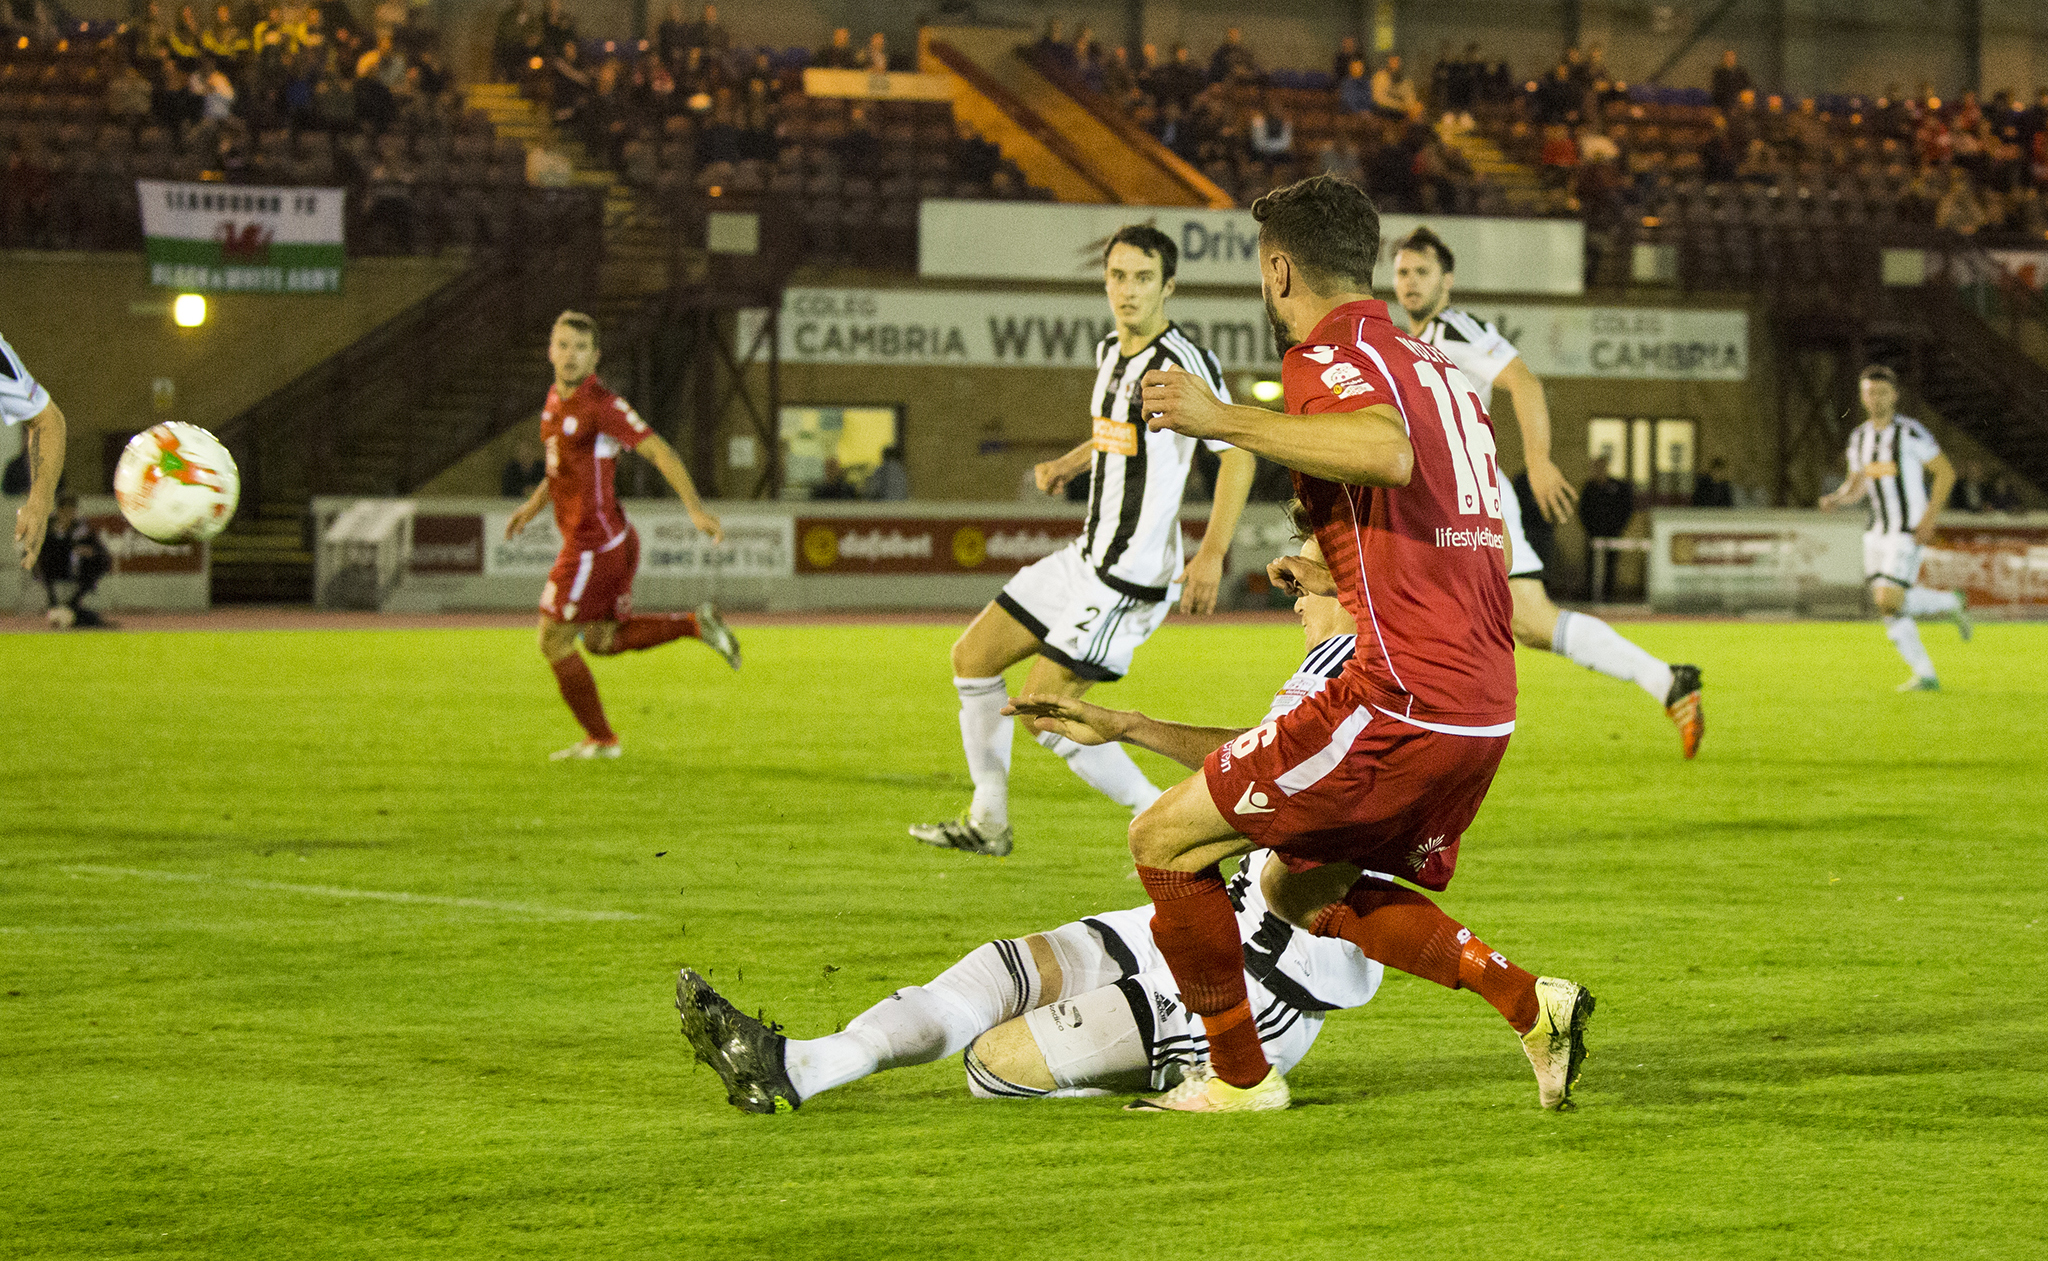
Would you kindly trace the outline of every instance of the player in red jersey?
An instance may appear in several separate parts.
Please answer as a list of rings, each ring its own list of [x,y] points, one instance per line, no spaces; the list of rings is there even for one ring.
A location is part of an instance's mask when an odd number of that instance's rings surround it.
[[[1336,595],[1359,625],[1356,652],[1343,674],[1315,698],[1214,751],[1200,775],[1177,784],[1131,824],[1130,847],[1155,908],[1155,935],[1188,1007],[1204,1017],[1212,1070],[1137,1106],[1190,1111],[1263,1110],[1288,1106],[1286,1081],[1265,1062],[1240,976],[1241,941],[1216,863],[1259,846],[1284,859],[1268,899],[1289,918],[1319,935],[1342,937],[1385,965],[1483,995],[1520,1034],[1546,1108],[1568,1108],[1594,1000],[1574,982],[1533,976],[1486,946],[1419,892],[1361,872],[1391,872],[1433,891],[1450,882],[1462,834],[1481,805],[1513,728],[1516,695],[1505,552],[1492,429],[1472,383],[1436,348],[1400,333],[1370,289],[1379,243],[1377,208],[1355,184],[1321,175],[1258,199],[1260,280],[1283,360],[1287,415],[1222,403],[1189,373],[1147,373],[1142,386],[1150,426],[1224,441],[1290,467],[1316,551],[1274,563],[1284,586]]]
[[[737,670],[740,662],[739,646],[711,603],[701,604],[693,614],[633,614],[629,603],[639,556],[638,535],[626,519],[614,491],[614,464],[620,450],[637,451],[651,461],[682,499],[696,529],[722,542],[719,520],[705,509],[689,474],[670,445],[650,430],[627,403],[593,375],[600,355],[596,323],[584,314],[564,311],[553,326],[548,355],[556,376],[540,420],[548,476],[507,523],[506,538],[516,537],[551,501],[563,545],[540,599],[539,648],[553,670],[564,699],[586,733],[586,739],[550,756],[557,760],[619,756],[620,744],[606,719],[593,676],[577,648],[578,637],[592,653],[602,656],[650,648],[684,637],[700,638]]]

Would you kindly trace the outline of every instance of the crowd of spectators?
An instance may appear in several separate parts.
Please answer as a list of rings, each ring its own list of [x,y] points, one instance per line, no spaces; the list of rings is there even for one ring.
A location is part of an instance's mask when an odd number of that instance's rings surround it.
[[[137,177],[292,185],[338,185],[350,188],[351,239],[360,250],[427,250],[510,239],[525,179],[523,146],[498,142],[486,117],[464,113],[436,39],[402,0],[380,0],[364,22],[340,2],[177,7],[151,0],[136,19],[122,23],[79,23],[16,37],[0,67],[0,242],[43,247],[133,247],[140,231],[132,181]]]
[[[913,67],[879,32],[859,42],[848,27],[837,29],[816,49],[776,49],[739,44],[711,5],[690,18],[680,3],[669,4],[665,18],[643,40],[595,39],[582,35],[560,0],[535,8],[530,0],[511,0],[496,26],[495,65],[591,152],[663,207],[706,197],[740,197],[787,209],[800,221],[811,253],[901,262],[913,255],[920,198],[1045,199],[995,147],[956,121],[949,102],[807,95],[805,68],[900,72]]]
[[[1328,171],[1362,183],[1388,209],[1473,214],[1497,213],[1503,208],[1502,191],[1476,169],[1448,130],[1431,125],[1422,92],[1396,55],[1372,69],[1349,37],[1335,50],[1329,71],[1266,71],[1238,28],[1231,28],[1205,59],[1185,45],[1104,48],[1085,25],[1070,36],[1056,19],[1029,50],[1038,63],[1078,80],[1241,203],[1307,175]],[[1472,67],[1444,65],[1434,94],[1468,108],[1497,91],[1505,66],[1477,61]]]

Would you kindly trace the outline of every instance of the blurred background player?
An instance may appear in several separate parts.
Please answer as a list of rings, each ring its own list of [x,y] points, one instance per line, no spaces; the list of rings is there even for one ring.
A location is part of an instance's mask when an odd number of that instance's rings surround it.
[[[1476,388],[1481,407],[1489,412],[1495,383],[1508,389],[1523,440],[1527,480],[1543,519],[1556,524],[1571,517],[1575,493],[1552,461],[1550,420],[1542,384],[1511,343],[1492,325],[1449,305],[1454,279],[1454,254],[1426,227],[1416,229],[1396,245],[1394,294],[1416,336],[1440,349]],[[1695,757],[1704,729],[1699,668],[1689,664],[1668,665],[1632,643],[1599,618],[1557,609],[1544,588],[1542,555],[1530,543],[1522,527],[1522,508],[1510,481],[1501,480],[1503,519],[1512,541],[1509,589],[1513,601],[1512,628],[1516,641],[1534,649],[1550,649],[1586,667],[1637,685],[1661,705],[1678,729],[1685,758]]]
[[[1522,970],[1413,890],[1367,874],[1386,870],[1433,891],[1448,886],[1464,832],[1482,804],[1514,727],[1516,682],[1493,432],[1470,384],[1438,350],[1396,331],[1386,305],[1369,297],[1380,245],[1378,209],[1357,185],[1323,174],[1255,200],[1262,293],[1282,359],[1287,416],[1223,403],[1188,373],[1150,372],[1141,384],[1151,425],[1224,441],[1293,469],[1300,521],[1316,546],[1267,567],[1283,589],[1336,595],[1359,626],[1357,650],[1339,678],[1286,713],[1211,753],[1200,774],[1172,787],[1130,827],[1130,850],[1156,910],[1155,934],[1188,1006],[1202,1016],[1210,1046],[1209,1068],[1141,1106],[1194,1113],[1272,1110],[1289,1106],[1288,1083],[1263,1056],[1242,983],[1238,929],[1217,863],[1258,846],[1274,850],[1285,874],[1266,896],[1293,923],[1352,942],[1383,965],[1482,995],[1517,1032],[1547,1109],[1569,1108],[1594,1000],[1579,984]]]
[[[1867,417],[1851,434],[1847,446],[1848,477],[1841,487],[1819,499],[1818,507],[1830,511],[1868,497],[1872,519],[1864,537],[1864,568],[1872,598],[1883,620],[1887,636],[1913,673],[1898,691],[1932,691],[1940,688],[1935,667],[1921,640],[1915,618],[1938,617],[1955,621],[1964,641],[1970,639],[1972,628],[1961,593],[1917,585],[1924,549],[1934,543],[1938,518],[1957,482],[1955,470],[1925,425],[1897,412],[1897,374],[1886,365],[1870,365],[1859,376],[1859,396]]]
[[[586,314],[563,312],[553,326],[548,353],[555,375],[540,421],[547,477],[507,523],[506,538],[516,537],[550,501],[563,544],[540,599],[539,646],[556,676],[562,696],[585,731],[587,738],[550,756],[557,760],[619,756],[619,740],[608,724],[591,671],[577,649],[577,639],[598,656],[648,649],[687,636],[701,639],[737,670],[741,660],[738,643],[709,602],[691,614],[633,614],[629,602],[639,556],[638,535],[621,510],[614,488],[615,461],[621,450],[636,450],[650,460],[683,501],[694,527],[718,542],[724,537],[718,519],[704,508],[690,476],[671,446],[652,432],[627,403],[593,375],[600,356],[597,326]]]
[[[1097,374],[1090,400],[1092,436],[1066,454],[1036,466],[1037,486],[1055,495],[1084,470],[1092,471],[1085,531],[1073,544],[1021,570],[967,628],[951,650],[962,740],[975,790],[970,807],[957,820],[910,827],[910,835],[928,844],[1002,856],[1013,848],[1007,791],[1014,731],[1005,717],[1005,669],[1036,654],[1023,691],[1079,697],[1097,682],[1118,680],[1128,672],[1134,651],[1165,621],[1178,585],[1182,612],[1206,614],[1214,610],[1227,550],[1256,472],[1254,458],[1217,441],[1206,444],[1221,455],[1211,514],[1198,554],[1183,567],[1178,513],[1197,441],[1183,435],[1147,430],[1137,383],[1147,371],[1170,369],[1192,373],[1227,400],[1219,363],[1168,320],[1164,304],[1173,291],[1178,251],[1171,237],[1148,225],[1130,225],[1111,236],[1104,252],[1105,286],[1115,327],[1096,347]],[[1085,782],[1136,814],[1151,804],[1160,792],[1120,747],[1081,747],[1056,736],[1042,735],[1039,742],[1058,754]]]
[[[34,379],[11,346],[0,335],[0,423],[25,425],[23,451],[28,458],[30,477],[26,501],[17,509],[13,540],[20,553],[20,566],[31,571],[37,564],[64,468],[66,429],[63,413],[44,388]]]
[[[1207,1056],[1207,1038],[1186,1007],[1152,936],[1153,908],[1149,905],[1081,919],[1048,932],[984,944],[924,986],[901,988],[829,1036],[795,1041],[737,1011],[691,969],[680,974],[676,1002],[698,1057],[720,1073],[732,1105],[753,1112],[788,1111],[818,1093],[889,1069],[930,1062],[964,1051],[969,1088],[977,1097],[1066,1097],[1174,1087]],[[1363,1006],[1378,988],[1384,969],[1348,942],[1303,933],[1268,907],[1261,887],[1271,854],[1252,853],[1227,886],[1239,922],[1247,989],[1265,1052],[1277,1064],[1297,1064],[1313,1044],[1328,1011]],[[1196,768],[1213,748],[1241,732],[1168,723],[1049,695],[1020,698],[1011,711],[1097,748],[1126,740]],[[1333,598],[1306,595],[1296,603],[1310,651],[1266,714],[1277,718],[1340,674],[1355,642],[1351,618]]]

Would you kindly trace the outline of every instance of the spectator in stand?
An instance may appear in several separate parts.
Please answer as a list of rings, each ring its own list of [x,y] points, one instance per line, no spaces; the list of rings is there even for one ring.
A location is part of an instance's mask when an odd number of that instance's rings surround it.
[[[1352,62],[1362,60],[1358,39],[1354,36],[1346,36],[1341,39],[1339,48],[1333,56],[1331,67],[1331,80],[1333,84],[1341,83],[1349,74]]]
[[[170,29],[168,39],[170,53],[182,61],[192,61],[202,52],[203,33],[191,5],[181,7],[177,20]]]
[[[232,117],[236,93],[232,82],[225,70],[210,56],[201,60],[197,81],[201,87],[202,113],[202,122],[222,122]]]
[[[1172,50],[1171,61],[1154,76],[1153,93],[1163,107],[1169,103],[1177,103],[1184,113],[1191,108],[1195,97],[1206,86],[1202,70],[1192,62],[1190,52],[1185,44],[1176,44]]]
[[[904,501],[910,498],[908,473],[900,446],[892,445],[882,450],[880,462],[863,486],[864,498],[873,501]]]
[[[1242,29],[1234,26],[1227,29],[1225,40],[1216,48],[1210,60],[1208,78],[1211,83],[1240,82],[1255,80],[1258,76],[1256,61],[1251,52],[1243,43]]]
[[[851,30],[845,26],[834,29],[829,43],[814,54],[811,63],[815,67],[829,69],[854,69],[860,66],[860,54],[851,41]]]
[[[1935,207],[1935,223],[1937,227],[1965,236],[1974,235],[1990,221],[1983,199],[1979,197],[1968,174],[1962,169],[1952,168],[1949,173],[1948,186]]]
[[[83,607],[82,602],[112,568],[112,556],[90,521],[79,516],[77,495],[67,492],[61,495],[44,537],[34,573],[46,588],[51,623],[60,627],[103,627],[107,623],[94,611]],[[58,583],[71,584],[72,593],[60,601]]]
[[[1128,47],[1118,46],[1112,50],[1101,67],[1099,78],[1099,92],[1110,101],[1128,108],[1139,92],[1138,76],[1130,62]]]
[[[1032,45],[1033,52],[1039,57],[1069,72],[1077,70],[1076,49],[1066,41],[1061,18],[1048,18],[1040,38]]]
[[[1083,23],[1078,30],[1072,47],[1074,70],[1086,80],[1091,80],[1098,74],[1102,55],[1100,45],[1090,25]]]
[[[1246,137],[1251,153],[1258,158],[1269,162],[1286,159],[1293,152],[1293,130],[1291,118],[1283,112],[1268,113],[1262,108],[1253,110],[1246,127]]]
[[[578,33],[575,19],[566,11],[561,0],[547,0],[540,22],[540,37],[537,43],[537,55],[551,57],[566,44],[578,40]]]
[[[1383,66],[1372,77],[1371,93],[1374,112],[1390,121],[1407,121],[1420,116],[1420,105],[1413,82],[1404,71],[1401,56],[1395,54],[1389,56]]]
[[[1976,513],[1991,511],[1991,486],[1986,477],[1984,467],[1981,462],[1974,461],[1966,464],[1951,496],[1950,506],[1958,510]]]
[[[218,63],[224,66],[234,65],[247,56],[251,47],[248,32],[235,21],[232,7],[226,3],[216,7],[214,20],[202,34],[201,43],[203,51],[215,58]]]
[[[1713,71],[1711,77],[1710,96],[1715,106],[1724,112],[1732,110],[1743,92],[1754,87],[1749,72],[1739,64],[1736,49],[1724,49],[1720,63]]]
[[[149,0],[143,15],[137,22],[135,32],[135,48],[137,56],[155,62],[170,52],[170,41],[173,30],[173,23],[165,14],[158,0]]]
[[[1586,97],[1586,88],[1577,81],[1575,69],[1568,60],[1561,60],[1540,83],[1535,94],[1536,116],[1543,124],[1563,124],[1575,121],[1582,115]]]
[[[716,5],[705,5],[698,21],[690,25],[685,34],[685,46],[703,48],[707,54],[722,56],[731,49],[731,36],[720,21]]]
[[[1694,507],[1709,508],[1732,508],[1734,504],[1734,488],[1727,475],[1727,464],[1725,459],[1715,458],[1706,469],[1696,476],[1690,502]]]
[[[522,440],[501,473],[501,496],[510,499],[525,499],[546,479],[546,465],[538,446],[530,440]]]
[[[540,37],[540,24],[529,0],[513,0],[500,11],[493,33],[493,63],[501,79],[516,82],[527,70],[527,64]]]
[[[586,97],[593,85],[593,78],[581,60],[578,42],[569,39],[558,45],[556,53],[546,62],[554,120],[560,123],[574,123]]]
[[[1580,162],[1580,152],[1567,126],[1561,122],[1551,122],[1544,127],[1539,159],[1541,180],[1547,187],[1562,188],[1569,183]]]
[[[151,85],[134,62],[123,59],[113,77],[109,80],[104,97],[106,113],[115,121],[131,125],[150,115],[152,103]]]
[[[1989,502],[1992,510],[2007,513],[2019,513],[2026,510],[2024,499],[2014,478],[2008,473],[2002,473],[1994,480],[1989,496]]]
[[[667,7],[666,14],[655,30],[653,50],[659,61],[672,68],[680,64],[687,46],[687,33],[690,25],[685,19],[683,5],[679,2],[672,2]]]
[[[1362,114],[1371,111],[1374,105],[1374,93],[1373,82],[1366,72],[1366,62],[1362,59],[1354,59],[1348,66],[1338,85],[1337,94],[1340,107],[1348,114]]]
[[[859,67],[873,74],[885,74],[891,70],[885,33],[878,31],[871,34],[868,44],[862,55]]]

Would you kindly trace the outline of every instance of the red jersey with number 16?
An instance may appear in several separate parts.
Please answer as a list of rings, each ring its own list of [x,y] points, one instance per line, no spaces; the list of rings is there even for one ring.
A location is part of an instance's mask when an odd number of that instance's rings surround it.
[[[1363,301],[1338,307],[1282,359],[1286,410],[1293,415],[1358,410],[1378,404],[1394,406],[1403,418],[1414,453],[1412,479],[1400,489],[1349,486],[1295,473],[1294,482],[1343,603],[1358,625],[1357,645],[1345,678],[1364,682],[1374,705],[1399,718],[1456,729],[1490,728],[1513,722],[1516,692],[1509,596],[1502,561],[1503,535],[1492,427],[1473,384],[1436,348],[1396,331],[1383,302]]]
[[[565,551],[597,550],[615,541],[628,527],[614,490],[614,463],[619,450],[633,450],[652,433],[627,402],[600,383],[593,373],[564,399],[558,386],[551,386],[542,414],[541,427],[549,489]]]

